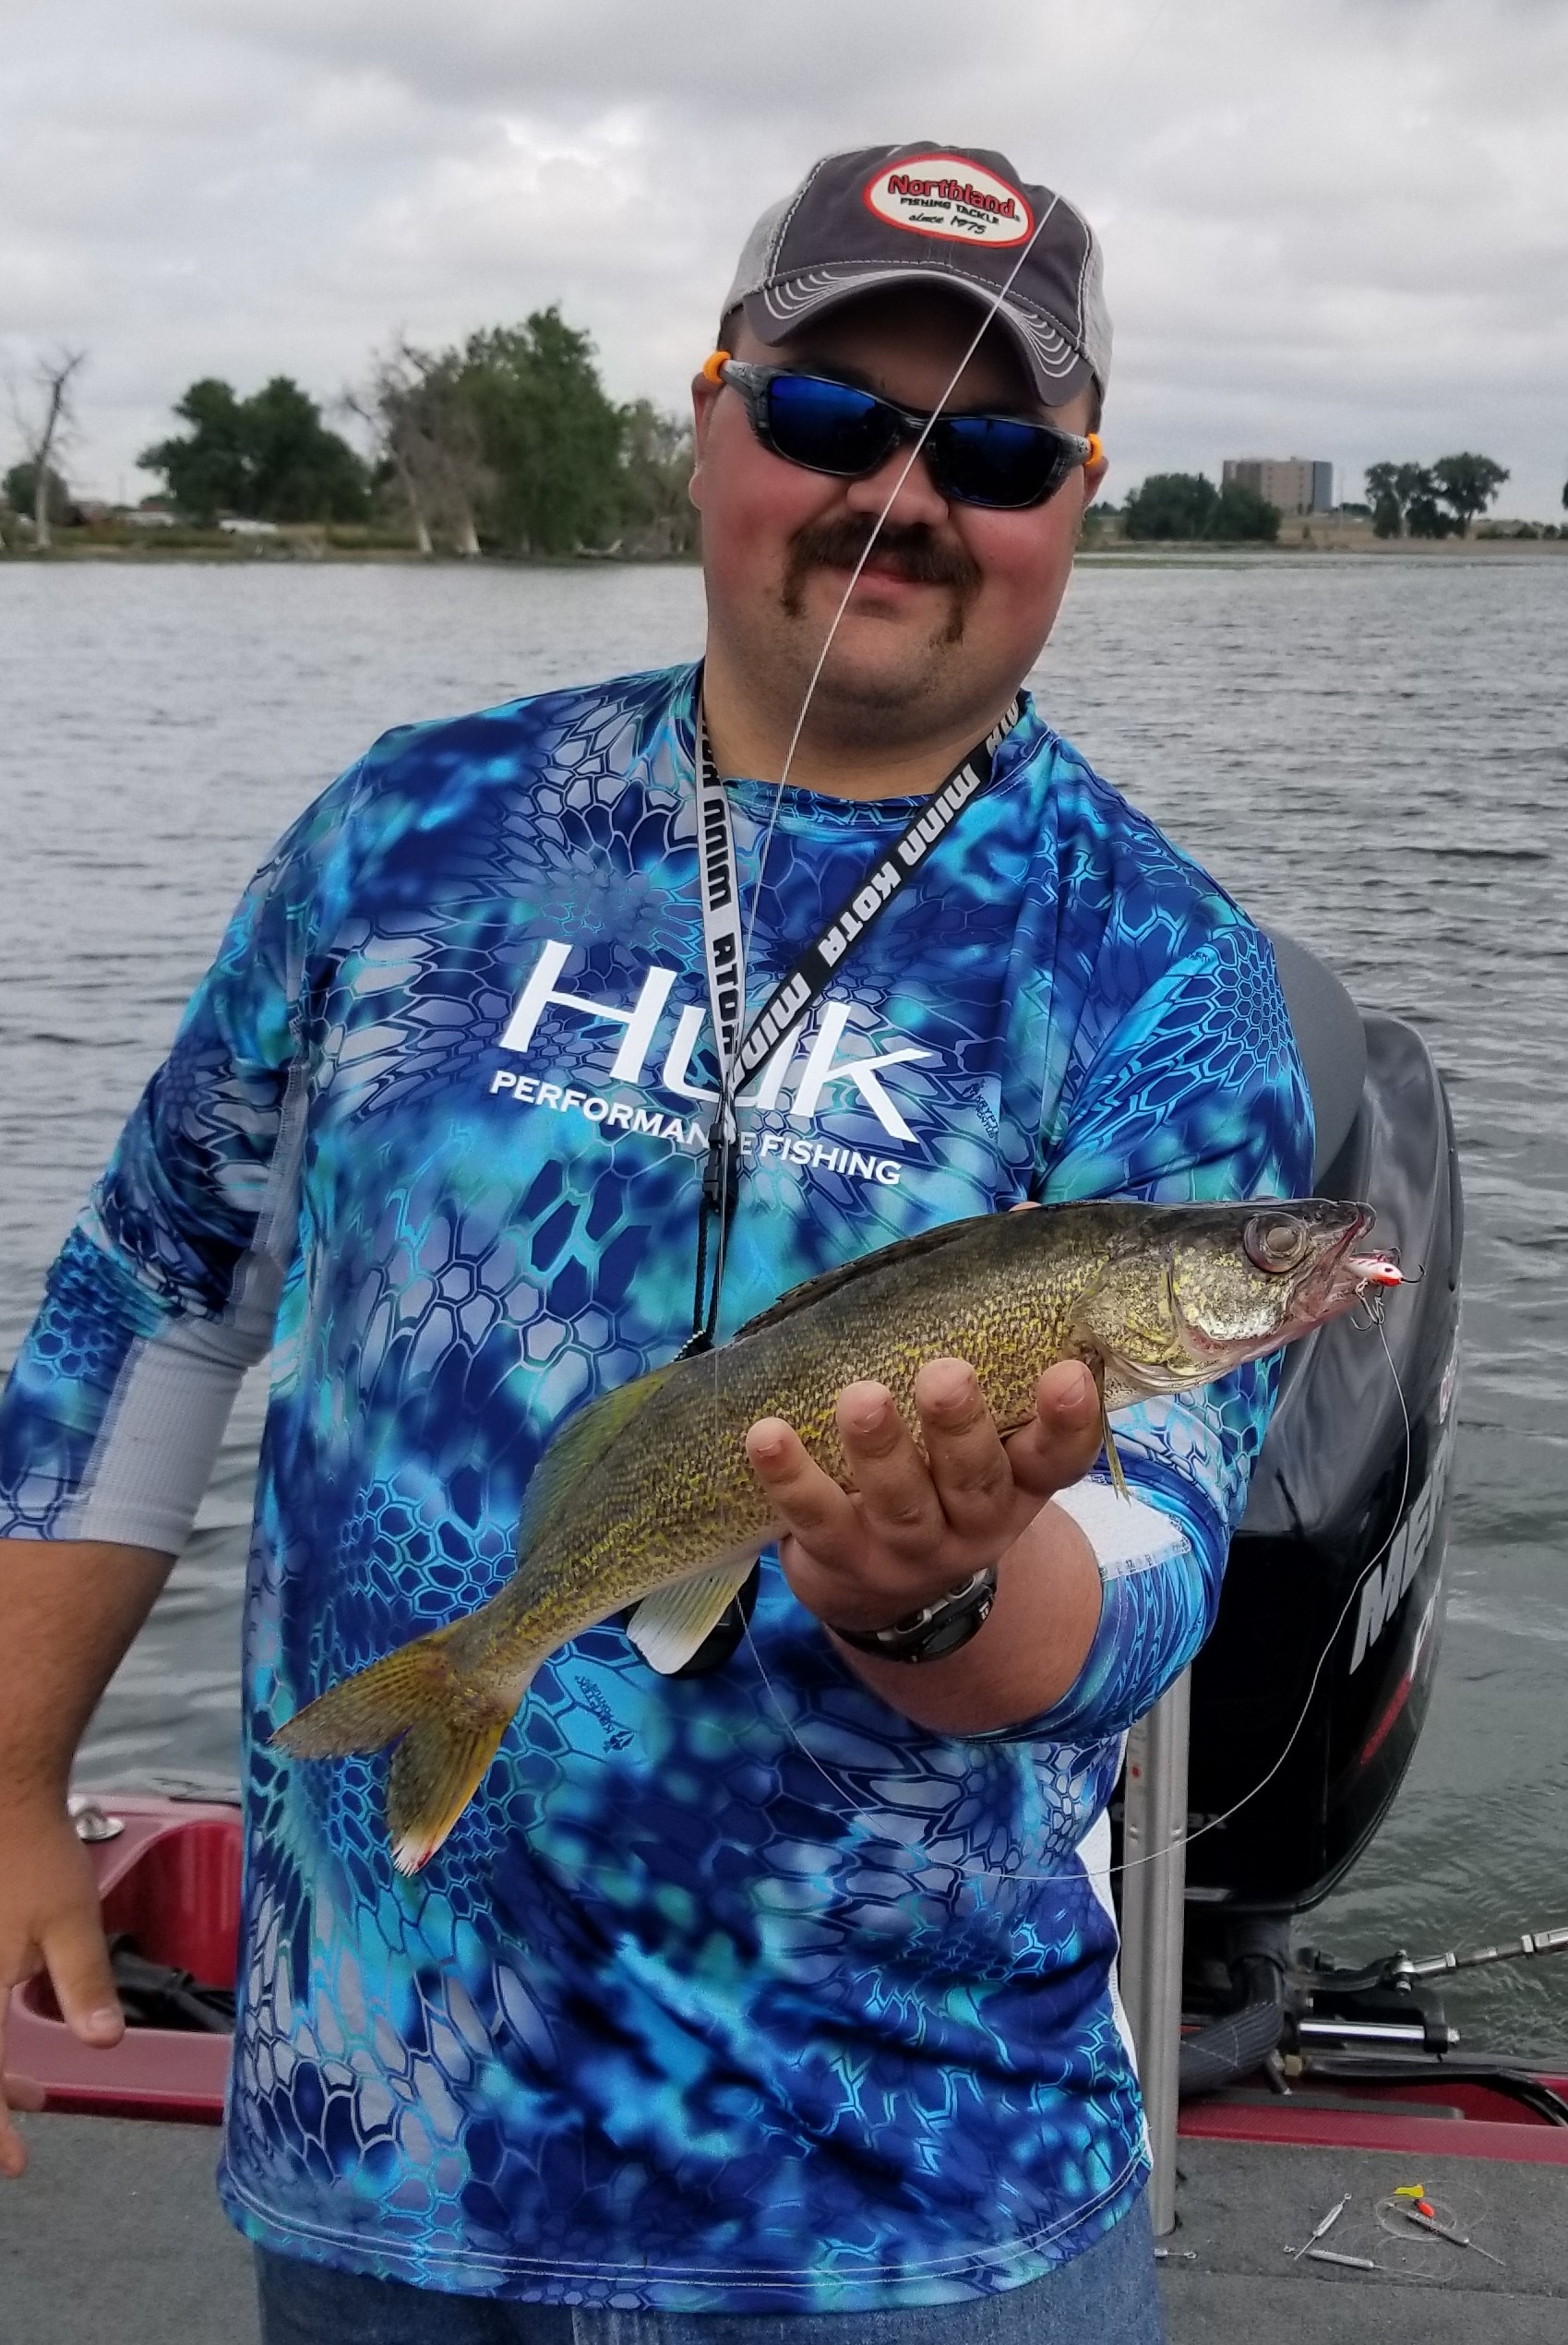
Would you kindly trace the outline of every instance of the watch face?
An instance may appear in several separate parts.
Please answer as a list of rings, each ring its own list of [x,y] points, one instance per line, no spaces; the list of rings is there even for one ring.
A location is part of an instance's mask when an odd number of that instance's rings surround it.
[[[880,1632],[834,1631],[847,1644],[878,1658],[917,1663],[943,1657],[969,1641],[985,1622],[995,1601],[996,1569],[989,1566],[955,1592]]]

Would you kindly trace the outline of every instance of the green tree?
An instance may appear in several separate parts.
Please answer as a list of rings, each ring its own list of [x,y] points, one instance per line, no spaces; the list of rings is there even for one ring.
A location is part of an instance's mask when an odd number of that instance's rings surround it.
[[[1437,493],[1432,474],[1424,467],[1411,462],[1383,461],[1368,469],[1365,475],[1367,497],[1372,508],[1374,533],[1381,538],[1394,538],[1406,533],[1412,507],[1418,507],[1418,518],[1425,521],[1429,504]],[[1409,530],[1412,534],[1442,534],[1425,526]]]
[[[35,509],[36,471],[31,462],[25,461],[13,465],[0,483],[0,494],[17,514],[31,516]],[[55,524],[63,527],[68,523],[73,507],[66,481],[54,466],[48,466],[45,473],[48,519]]]
[[[1430,470],[1436,494],[1453,511],[1460,536],[1467,535],[1471,520],[1491,505],[1502,485],[1510,478],[1509,471],[1484,456],[1466,451],[1439,458]]]
[[[692,554],[698,544],[698,517],[688,492],[694,461],[691,425],[640,399],[622,411],[622,453],[620,485],[623,549],[642,557],[667,557]]]
[[[1423,475],[1428,484],[1410,497],[1405,512],[1405,527],[1409,537],[1423,539],[1442,539],[1454,532],[1456,525],[1454,516],[1442,508],[1430,475]]]
[[[368,511],[368,480],[365,465],[347,442],[326,426],[318,404],[289,377],[279,376],[248,399],[238,398],[229,383],[206,377],[190,386],[174,412],[192,428],[146,449],[138,460],[144,468],[162,474],[175,506],[199,522],[209,524],[221,513],[282,522],[359,520]]]
[[[1233,481],[1218,491],[1204,474],[1166,473],[1152,475],[1128,496],[1122,515],[1126,536],[1132,539],[1226,540],[1273,541],[1277,535],[1281,517],[1277,507]]]
[[[1275,542],[1277,538],[1282,516],[1279,508],[1253,490],[1233,481],[1221,487],[1205,533],[1216,539]]]
[[[508,551],[547,556],[607,545],[617,537],[622,518],[621,462],[626,420],[602,389],[591,338],[566,324],[555,305],[532,314],[521,327],[490,329],[471,336],[462,354],[461,390],[477,420],[480,454],[492,484],[482,506],[481,534]]]
[[[1213,484],[1203,474],[1165,473],[1151,475],[1127,497],[1124,508],[1124,532],[1130,539],[1191,539],[1205,536],[1220,498]]]

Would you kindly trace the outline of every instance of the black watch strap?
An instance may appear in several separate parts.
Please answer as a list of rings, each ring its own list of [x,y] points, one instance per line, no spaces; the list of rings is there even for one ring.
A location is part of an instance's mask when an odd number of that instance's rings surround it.
[[[962,1648],[980,1631],[995,1603],[998,1572],[994,1565],[983,1568],[961,1587],[880,1631],[853,1631],[830,1624],[832,1634],[856,1650],[886,1660],[917,1664],[943,1658]]]

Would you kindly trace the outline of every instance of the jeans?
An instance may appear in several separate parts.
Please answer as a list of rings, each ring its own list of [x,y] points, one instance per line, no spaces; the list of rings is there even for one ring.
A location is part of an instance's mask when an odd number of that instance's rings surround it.
[[[848,2314],[735,2314],[636,2313],[545,2306],[420,2290],[257,2249],[263,2345],[1164,2345],[1146,2201],[1142,2194],[1124,2218],[1092,2247],[1040,2279],[1009,2291],[946,2305]]]

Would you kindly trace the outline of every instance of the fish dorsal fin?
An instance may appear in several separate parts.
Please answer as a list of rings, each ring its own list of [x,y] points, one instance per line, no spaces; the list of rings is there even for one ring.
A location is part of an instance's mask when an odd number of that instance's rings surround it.
[[[971,1216],[925,1231],[877,1250],[874,1254],[828,1270],[793,1286],[765,1310],[745,1323],[730,1340],[736,1342],[792,1317],[871,1273],[936,1250],[951,1243],[992,1215]]]
[[[546,1522],[666,1380],[676,1364],[672,1362],[594,1399],[567,1421],[548,1444],[535,1466],[525,1493],[517,1542],[518,1559],[527,1556]]]
[[[742,1556],[655,1592],[637,1605],[627,1625],[628,1637],[645,1662],[660,1675],[674,1675],[691,1660],[714,1629],[747,1580],[760,1549],[749,1547]]]

